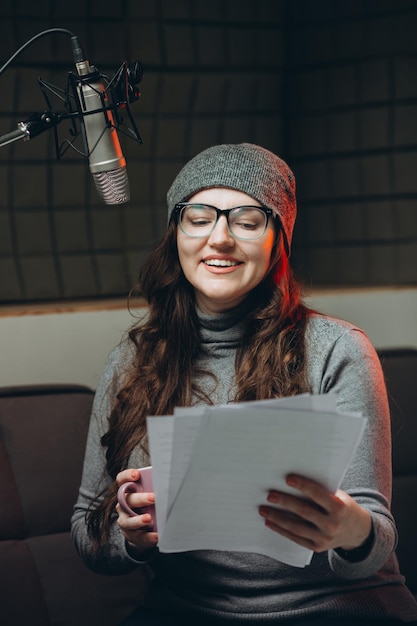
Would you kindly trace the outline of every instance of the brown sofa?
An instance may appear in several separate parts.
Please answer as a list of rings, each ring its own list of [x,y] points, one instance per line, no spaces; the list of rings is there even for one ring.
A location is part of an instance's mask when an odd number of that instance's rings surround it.
[[[88,570],[75,552],[69,534],[70,519],[80,480],[85,441],[93,392],[86,387],[73,385],[30,386],[0,389],[0,625],[5,626],[116,626],[122,617],[131,611],[147,586],[142,570],[128,576],[111,577],[96,575]],[[417,453],[417,349],[380,352],[387,380],[392,412],[394,486],[393,491],[393,511],[397,521],[400,537],[397,553],[409,587],[417,595],[417,532]]]
[[[405,576],[408,587],[417,599],[417,438],[417,349],[387,349],[378,351],[385,375],[391,411],[393,482],[392,509],[397,525],[399,536],[397,554],[402,572]]]
[[[80,481],[84,450],[93,392],[86,387],[71,385],[4,388],[0,390],[0,624],[4,626],[116,626],[123,617],[132,611],[145,586],[144,574],[139,570],[128,576],[100,576],[88,570],[74,550],[70,537],[70,520]]]

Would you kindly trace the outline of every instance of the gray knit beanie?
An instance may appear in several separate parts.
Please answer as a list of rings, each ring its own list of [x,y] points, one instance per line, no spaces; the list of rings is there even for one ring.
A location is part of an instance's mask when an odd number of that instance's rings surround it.
[[[184,202],[197,192],[211,187],[224,187],[242,191],[256,200],[263,206],[271,209],[280,219],[285,237],[288,253],[290,249],[296,213],[295,180],[294,174],[285,162],[267,149],[248,143],[239,144],[222,144],[211,147],[198,154],[183,167],[172,184],[167,194],[168,212],[168,223],[176,203]]]

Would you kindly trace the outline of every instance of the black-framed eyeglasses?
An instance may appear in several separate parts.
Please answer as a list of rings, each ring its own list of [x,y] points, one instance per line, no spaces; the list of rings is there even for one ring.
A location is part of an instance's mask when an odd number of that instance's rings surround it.
[[[229,209],[223,210],[211,205],[198,203],[179,203],[174,208],[173,216],[184,234],[191,237],[207,237],[211,235],[220,217],[225,215],[229,231],[234,237],[244,240],[255,240],[261,237],[266,231],[269,217],[274,215],[270,208],[247,205],[234,207]]]

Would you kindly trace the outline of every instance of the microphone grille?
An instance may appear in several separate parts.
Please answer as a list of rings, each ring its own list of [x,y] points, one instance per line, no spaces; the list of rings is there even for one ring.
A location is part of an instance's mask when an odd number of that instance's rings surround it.
[[[127,175],[127,171],[125,167],[121,167],[114,170],[93,173],[93,177],[98,193],[105,203],[110,205],[117,204],[122,204],[128,202],[130,198],[130,192],[129,183]]]

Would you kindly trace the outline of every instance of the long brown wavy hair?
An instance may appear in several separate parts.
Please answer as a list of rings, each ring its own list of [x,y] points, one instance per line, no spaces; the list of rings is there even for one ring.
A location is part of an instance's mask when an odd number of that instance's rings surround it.
[[[106,471],[113,481],[108,489],[93,502],[87,515],[88,530],[97,547],[106,540],[114,513],[117,487],[115,477],[119,471],[126,468],[132,450],[138,445],[148,454],[146,419],[148,415],[171,415],[176,406],[189,406],[197,400],[210,403],[210,400],[196,383],[196,361],[201,351],[198,319],[195,308],[194,291],[186,279],[179,263],[176,238],[176,224],[172,220],[164,238],[151,254],[142,268],[139,283],[141,292],[147,302],[149,313],[145,321],[132,327],[128,334],[129,341],[133,343],[135,356],[131,367],[116,396],[109,420],[109,429],[100,442],[106,449]],[[285,249],[282,234],[278,232],[272,253],[269,273],[249,296],[253,302],[241,344],[237,352],[235,366],[237,391],[234,401],[243,401],[295,395],[308,390],[306,375],[304,337],[309,310],[302,302],[300,285],[293,274]]]

